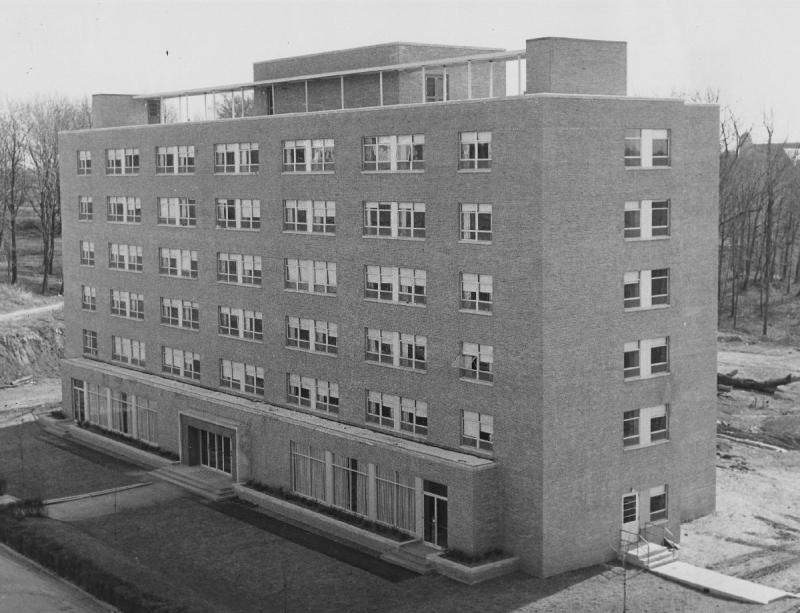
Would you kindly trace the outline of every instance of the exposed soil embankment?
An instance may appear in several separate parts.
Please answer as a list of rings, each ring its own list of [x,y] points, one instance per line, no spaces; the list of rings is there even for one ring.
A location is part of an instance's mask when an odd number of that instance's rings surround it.
[[[30,375],[38,378],[59,376],[59,362],[64,352],[63,321],[61,311],[42,314],[33,319],[22,319],[5,322],[0,328],[0,385],[6,385],[19,378]]]

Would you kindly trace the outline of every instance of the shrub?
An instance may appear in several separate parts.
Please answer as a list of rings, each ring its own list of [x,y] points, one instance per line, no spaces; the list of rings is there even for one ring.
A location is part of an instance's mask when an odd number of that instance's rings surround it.
[[[66,419],[67,417],[63,411],[63,410],[59,408],[54,410],[49,413],[50,417],[61,420]]]
[[[445,558],[463,565],[472,566],[493,562],[509,557],[509,555],[499,549],[492,549],[481,554],[473,555],[467,553],[456,549],[450,549],[442,556]]]

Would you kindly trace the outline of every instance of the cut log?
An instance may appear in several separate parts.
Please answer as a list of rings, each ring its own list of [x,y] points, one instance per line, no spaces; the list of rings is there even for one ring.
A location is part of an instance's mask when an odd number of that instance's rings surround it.
[[[718,392],[731,392],[733,388],[729,385],[718,384]]]
[[[718,385],[726,385],[738,389],[742,389],[761,392],[770,395],[774,394],[778,386],[786,385],[797,379],[788,374],[786,377],[761,381],[745,378],[735,378],[719,372],[717,376]]]

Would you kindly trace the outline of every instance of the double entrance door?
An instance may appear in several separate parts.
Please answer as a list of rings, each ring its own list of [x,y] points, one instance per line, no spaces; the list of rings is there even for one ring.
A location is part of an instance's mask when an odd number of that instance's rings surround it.
[[[424,541],[437,547],[447,548],[447,526],[448,522],[447,503],[447,487],[437,483],[425,480],[423,484]]]
[[[189,450],[189,465],[197,464],[221,471],[230,475],[232,471],[232,440],[230,436],[206,430],[193,426],[188,426]]]

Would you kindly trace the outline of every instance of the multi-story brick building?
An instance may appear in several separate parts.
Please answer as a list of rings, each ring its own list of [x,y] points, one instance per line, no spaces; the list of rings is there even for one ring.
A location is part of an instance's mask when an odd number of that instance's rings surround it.
[[[679,523],[714,510],[715,296],[715,231],[717,220],[717,108],[678,100],[627,98],[625,43],[547,38],[532,40],[520,51],[397,43],[256,63],[253,83],[155,95],[93,97],[94,128],[60,135],[67,338],[63,393],[73,417],[177,453],[183,463],[205,465],[239,482],[258,481],[385,523],[431,544],[476,555],[496,547],[517,554],[528,572],[544,576],[612,558],[623,528],[633,533],[654,524],[679,535]]]

